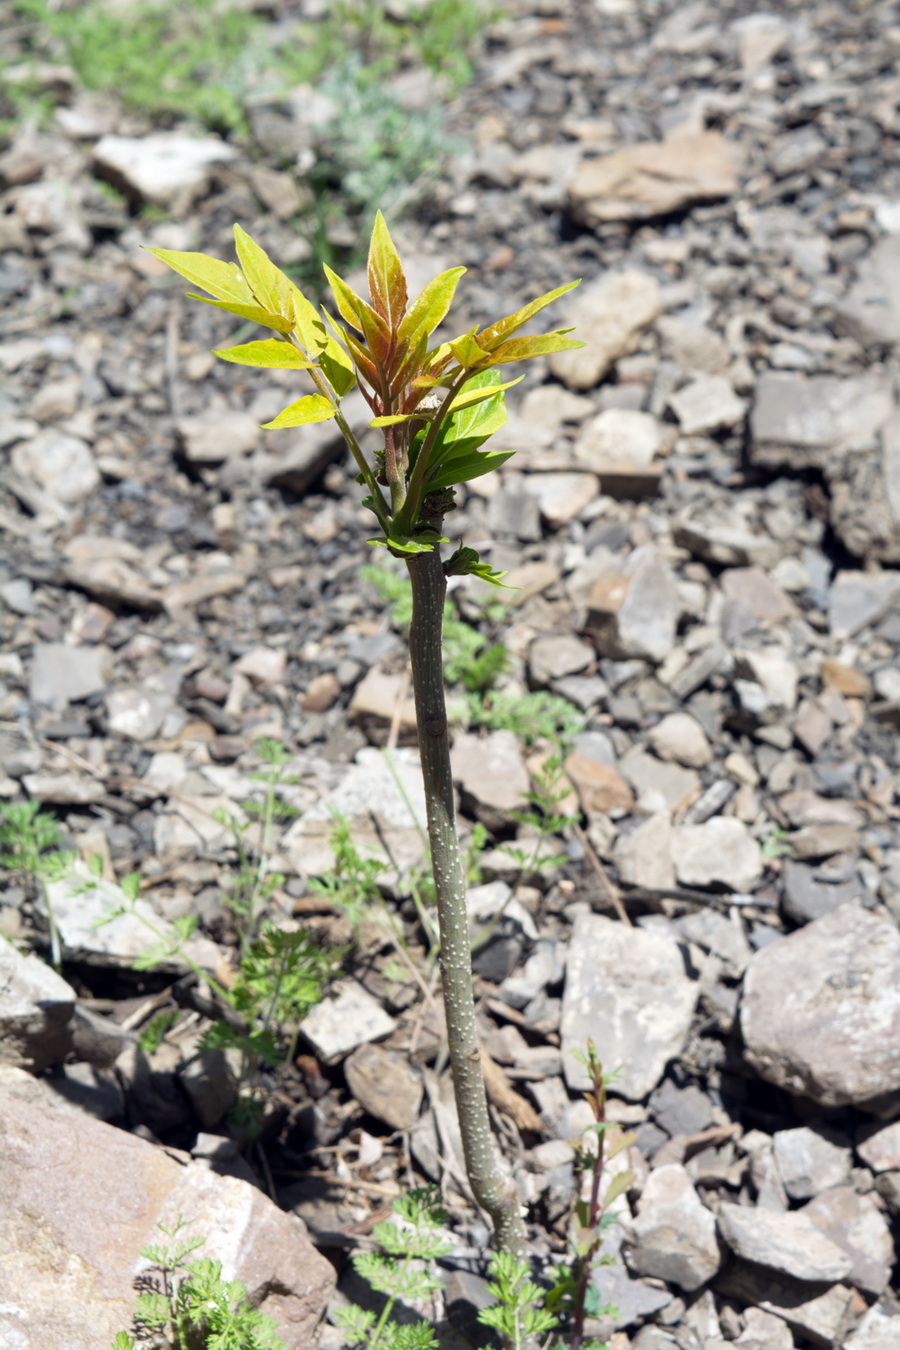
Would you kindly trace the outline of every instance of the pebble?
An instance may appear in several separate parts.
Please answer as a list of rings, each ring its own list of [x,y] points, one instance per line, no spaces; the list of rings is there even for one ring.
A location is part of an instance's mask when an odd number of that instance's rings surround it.
[[[713,752],[705,733],[699,723],[687,713],[673,713],[663,718],[649,733],[650,743],[655,753],[663,760],[676,762],[684,766],[697,769],[705,767],[713,759]]]
[[[847,1184],[823,1190],[800,1211],[833,1243],[850,1257],[852,1265],[848,1281],[867,1294],[879,1297],[887,1288],[896,1257],[894,1245],[888,1225],[879,1207],[869,1195],[859,1194]]]
[[[638,1205],[637,1216],[629,1226],[628,1264],[637,1274],[657,1277],[677,1285],[686,1292],[696,1291],[714,1277],[719,1269],[722,1258],[716,1235],[716,1220],[712,1212],[703,1205],[688,1174],[682,1165],[670,1164],[653,1169],[644,1185]]]
[[[72,1021],[76,995],[70,985],[45,962],[30,954],[23,955],[4,937],[0,936],[0,1061],[26,1067],[36,1074],[63,1060],[72,1047]]]
[[[365,1044],[360,1046],[344,1061],[344,1071],[349,1089],[364,1110],[394,1130],[407,1130],[412,1128],[418,1117],[423,1091],[422,1079],[405,1057],[380,1045]]]
[[[101,483],[101,476],[89,447],[82,438],[49,428],[28,441],[21,442],[14,447],[11,459],[12,468],[37,484],[57,502],[66,505],[75,505],[85,500],[97,491]]]
[[[329,996],[313,1008],[304,1019],[301,1030],[302,1036],[317,1057],[325,1063],[341,1058],[360,1046],[390,1035],[396,1028],[397,1022],[364,987],[354,980],[343,980],[334,985]]]
[[[670,397],[669,404],[679,423],[682,433],[687,436],[700,435],[710,435],[723,430],[729,430],[742,421],[746,411],[746,402],[735,393],[728,379],[720,375],[701,374]]]
[[[612,812],[628,814],[633,807],[634,797],[627,783],[614,766],[603,763],[576,749],[565,760],[565,771],[575,787],[582,809],[588,817]]]
[[[588,596],[585,628],[601,654],[615,659],[648,658],[658,663],[667,657],[675,645],[676,628],[683,605],[674,576],[651,543],[634,550],[624,564],[607,567],[596,580]]]
[[[677,877],[684,886],[723,886],[739,893],[749,893],[759,883],[763,872],[763,856],[760,846],[743,823],[734,817],[716,816],[702,824],[675,826],[672,835],[672,855]]]
[[[452,758],[453,774],[466,798],[470,799],[478,818],[491,828],[502,828],[513,822],[513,813],[525,810],[530,780],[517,736],[511,731],[499,730],[482,737],[468,733],[457,735],[454,741]]]
[[[651,815],[630,832],[618,834],[613,851],[613,859],[621,881],[627,885],[643,888],[664,890],[674,888],[676,880],[672,859],[671,826],[668,811],[661,811]]]
[[[786,1193],[793,1199],[808,1199],[831,1187],[840,1186],[848,1179],[851,1163],[851,1152],[849,1148],[830,1139],[827,1134],[811,1127],[798,1127],[793,1129],[778,1131],[773,1135],[774,1155]]]
[[[741,1024],[747,1060],[765,1080],[826,1106],[864,1103],[900,1089],[900,937],[895,924],[848,903],[755,954],[747,970],[741,1007]]]
[[[665,934],[624,926],[596,914],[581,914],[575,922],[569,951],[562,1011],[561,1036],[565,1076],[571,1091],[584,1090],[588,1085],[585,1069],[568,1052],[582,1050],[589,1036],[594,1039],[603,1066],[624,1066],[616,1082],[616,1092],[631,1100],[640,1100],[657,1085],[669,1060],[682,1051],[699,989],[687,975],[677,945]]]
[[[72,647],[64,643],[51,642],[35,644],[29,683],[29,696],[34,703],[61,710],[70,702],[78,702],[105,690],[113,658],[111,650],[103,646]]]

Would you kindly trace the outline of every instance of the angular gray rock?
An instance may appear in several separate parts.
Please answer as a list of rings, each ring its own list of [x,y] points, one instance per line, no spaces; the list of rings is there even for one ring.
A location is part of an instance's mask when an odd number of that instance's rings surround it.
[[[787,1194],[793,1199],[807,1199],[831,1187],[840,1186],[848,1177],[851,1164],[851,1149],[834,1142],[819,1130],[808,1127],[799,1127],[775,1132],[773,1139],[773,1146],[776,1163]]]
[[[868,1310],[857,1328],[844,1344],[844,1350],[896,1350],[898,1330],[898,1318],[896,1313],[884,1310],[878,1305]]]
[[[741,1025],[748,1062],[767,1081],[827,1106],[860,1104],[900,1089],[900,932],[895,924],[849,903],[755,954],[746,972],[741,1007]]]
[[[900,342],[900,236],[888,235],[877,241],[870,251],[858,264],[856,281],[835,309],[841,325],[867,347],[890,347]]]
[[[770,371],[763,374],[757,382],[751,420],[751,456],[756,463],[772,466],[785,465],[793,469],[839,465],[845,452],[874,447],[879,432],[894,408],[889,381],[876,374],[847,378]]]
[[[637,1217],[630,1226],[632,1238],[628,1250],[628,1261],[632,1270],[641,1275],[662,1278],[688,1292],[693,1292],[709,1281],[718,1272],[722,1257],[716,1234],[716,1221],[712,1212],[703,1205],[685,1168],[677,1163],[654,1168],[645,1183],[638,1205]]]
[[[175,1161],[165,1150],[74,1110],[38,1081],[7,1072],[0,1081],[0,1134],[4,1164],[4,1203],[0,1217],[0,1238],[4,1255],[0,1270],[0,1342],[11,1347],[27,1346],[29,1350],[95,1350],[129,1327],[135,1309],[135,1277],[148,1266],[139,1257],[140,1248],[158,1239],[157,1223],[173,1224],[180,1214],[191,1221],[189,1235],[206,1238],[199,1255],[222,1260],[224,1278],[242,1280],[254,1305],[274,1317],[289,1350],[313,1350],[315,1330],[335,1282],[333,1267],[312,1247],[302,1220],[281,1211],[257,1188],[235,1178],[218,1176],[200,1163]],[[47,1270],[78,1272],[66,1281],[65,1298]],[[35,1233],[41,1234],[41,1260],[35,1261]]]
[[[102,646],[74,647],[64,643],[42,641],[34,646],[29,689],[30,697],[35,703],[60,710],[69,702],[77,702],[105,690],[113,658],[109,648]]]
[[[28,441],[21,442],[13,450],[11,460],[13,470],[31,479],[49,494],[52,499],[65,505],[74,505],[90,496],[101,485],[101,477],[88,444],[79,437],[53,429],[47,429]]]
[[[575,923],[570,944],[562,1009],[561,1036],[565,1077],[571,1089],[580,1091],[589,1086],[585,1068],[568,1051],[583,1051],[589,1037],[594,1040],[603,1066],[609,1069],[622,1065],[622,1074],[616,1081],[616,1092],[634,1101],[646,1096],[658,1083],[668,1062],[683,1049],[699,988],[686,974],[683,958],[676,943],[662,933],[632,928],[594,914],[580,914]]]
[[[334,985],[329,996],[315,1006],[302,1022],[301,1033],[303,1038],[323,1061],[329,1061],[345,1055],[359,1046],[388,1035],[396,1028],[396,1021],[364,987],[354,980],[344,980]]]
[[[394,1130],[410,1130],[418,1118],[423,1091],[422,1077],[412,1066],[406,1056],[379,1045],[367,1044],[358,1047],[344,1062],[344,1071],[349,1089],[362,1108]]]
[[[730,429],[742,421],[747,407],[745,400],[736,394],[729,380],[721,375],[698,374],[692,381],[670,397],[669,404],[677,419],[683,436],[710,435],[722,430]]]
[[[863,1162],[876,1173],[895,1170],[900,1170],[900,1119],[883,1127],[873,1126],[865,1127],[861,1130],[856,1142],[856,1150]]]
[[[682,601],[674,574],[651,543],[636,548],[622,564],[611,564],[601,572],[590,591],[585,629],[591,636],[599,652],[615,659],[648,658],[656,662],[664,660],[674,646],[677,625],[682,609]]]
[[[518,739],[512,731],[499,730],[482,737],[467,733],[457,735],[454,741],[452,761],[454,779],[459,783],[463,793],[471,799],[475,813],[490,828],[502,828],[512,821],[512,812],[522,810],[526,803],[526,796],[530,789],[530,781]]]
[[[4,937],[0,936],[0,1061],[11,1063],[39,1072],[63,1060],[72,1046],[72,1020],[76,996],[70,985],[47,964],[34,955],[21,953]]]
[[[722,885],[740,893],[750,892],[761,878],[763,870],[762,850],[743,822],[734,817],[716,816],[702,824],[676,826],[672,833],[672,857],[679,882],[688,886]]]
[[[878,1297],[887,1289],[896,1256],[890,1229],[879,1207],[869,1195],[859,1194],[851,1186],[841,1186],[824,1190],[799,1211],[825,1234],[827,1238],[850,1257],[853,1264],[847,1280],[867,1293]]]
[[[823,1234],[802,1211],[777,1212],[772,1210],[754,1209],[733,1204],[723,1204],[718,1211],[718,1228],[725,1241],[739,1257],[798,1280],[820,1283],[836,1283],[849,1274],[852,1267],[852,1259]]]

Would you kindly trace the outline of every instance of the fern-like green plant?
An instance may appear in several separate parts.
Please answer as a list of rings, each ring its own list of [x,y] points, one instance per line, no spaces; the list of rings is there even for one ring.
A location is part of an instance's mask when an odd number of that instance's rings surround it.
[[[379,1250],[358,1253],[352,1260],[356,1271],[377,1292],[385,1296],[385,1303],[380,1315],[356,1305],[334,1311],[333,1319],[346,1333],[348,1347],[365,1347],[369,1350],[435,1350],[438,1345],[433,1326],[424,1320],[408,1323],[397,1322],[392,1315],[397,1301],[412,1305],[429,1297],[441,1286],[433,1272],[432,1263],[449,1250],[450,1244],[440,1229],[447,1220],[436,1187],[413,1188],[393,1202],[396,1220],[379,1223],[372,1232]]]

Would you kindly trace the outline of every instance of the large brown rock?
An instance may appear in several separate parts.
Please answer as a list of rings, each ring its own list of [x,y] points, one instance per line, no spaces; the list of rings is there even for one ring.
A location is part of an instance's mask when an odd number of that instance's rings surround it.
[[[567,187],[574,216],[591,228],[607,221],[626,220],[639,221],[665,215],[693,204],[727,197],[736,190],[737,180],[732,150],[720,132],[681,128],[660,143],[641,143],[583,163]]]
[[[7,1069],[0,1078],[0,1148],[4,1161],[0,1186],[0,1344],[36,1350],[95,1350],[109,1345],[118,1331],[129,1329],[135,1306],[135,1276],[147,1268],[138,1251],[159,1237],[156,1224],[172,1225],[180,1215],[191,1222],[190,1234],[208,1239],[199,1254],[222,1260],[224,1278],[242,1280],[253,1303],[276,1320],[283,1340],[293,1350],[314,1346],[314,1332],[335,1281],[332,1266],[312,1247],[302,1220],[277,1208],[262,1192],[238,1178],[220,1176],[193,1160],[184,1165],[165,1150],[79,1113],[26,1073]]]

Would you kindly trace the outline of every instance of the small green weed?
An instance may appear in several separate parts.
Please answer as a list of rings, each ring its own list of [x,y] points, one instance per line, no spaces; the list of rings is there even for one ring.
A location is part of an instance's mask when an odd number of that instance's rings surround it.
[[[260,738],[254,747],[267,767],[249,776],[264,785],[263,800],[243,799],[240,804],[243,811],[251,820],[241,822],[233,813],[223,809],[213,812],[214,818],[230,830],[239,861],[231,889],[225,902],[234,915],[242,942],[246,945],[255,933],[260,915],[276,890],[285,882],[284,874],[268,872],[271,856],[274,850],[273,831],[275,823],[293,818],[298,813],[280,794],[280,787],[297,781],[296,776],[288,775],[285,769],[291,758],[286,746],[272,738]],[[255,847],[249,846],[246,835],[254,821],[260,822],[260,839]]]
[[[483,726],[488,730],[510,730],[530,746],[541,740],[553,743],[566,742],[584,728],[584,718],[568,700],[543,690],[519,694],[496,689],[485,697],[469,694],[465,702],[464,717],[469,726]]]
[[[791,849],[786,830],[776,827],[762,838],[761,847],[763,858],[770,861],[782,858],[790,854]]]
[[[435,1187],[413,1188],[393,1202],[398,1222],[386,1221],[375,1225],[372,1234],[381,1251],[360,1253],[352,1258],[356,1271],[377,1292],[385,1295],[386,1301],[380,1315],[356,1305],[334,1311],[334,1321],[346,1332],[348,1348],[358,1346],[373,1350],[436,1350],[438,1343],[432,1325],[425,1321],[401,1324],[393,1320],[392,1313],[397,1300],[411,1305],[427,1298],[442,1286],[430,1268],[434,1260],[450,1251],[450,1244],[439,1230],[446,1223],[446,1215],[441,1206],[439,1193]]]
[[[225,1281],[220,1261],[207,1258],[188,1260],[207,1241],[204,1237],[180,1238],[188,1223],[180,1214],[172,1228],[157,1225],[166,1241],[143,1248],[140,1255],[155,1268],[156,1274],[141,1274],[135,1314],[135,1333],[119,1332],[112,1343],[112,1350],[135,1350],[139,1347],[155,1350],[287,1350],[273,1318],[251,1307],[246,1287],[238,1280]]]
[[[492,1254],[490,1265],[491,1281],[487,1288],[497,1302],[478,1313],[479,1322],[498,1331],[509,1350],[521,1350],[534,1338],[554,1329],[558,1324],[558,1318],[544,1306],[546,1291],[531,1279],[528,1264],[518,1256],[503,1251]]]
[[[141,1031],[137,1037],[137,1042],[140,1048],[148,1055],[156,1053],[168,1033],[177,1023],[179,1016],[178,1010],[172,1009],[158,1013]]]
[[[62,964],[62,950],[47,883],[66,874],[73,866],[75,854],[56,849],[61,837],[61,831],[57,820],[52,814],[41,810],[39,801],[27,801],[18,803],[0,803],[0,866],[29,877],[40,892],[47,914],[50,937],[52,965],[59,972]]]

